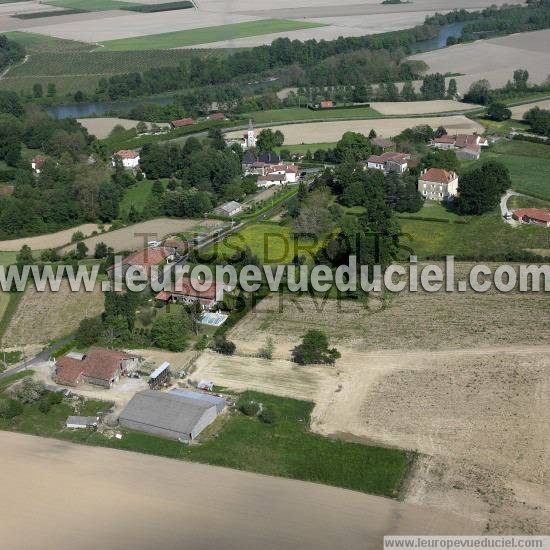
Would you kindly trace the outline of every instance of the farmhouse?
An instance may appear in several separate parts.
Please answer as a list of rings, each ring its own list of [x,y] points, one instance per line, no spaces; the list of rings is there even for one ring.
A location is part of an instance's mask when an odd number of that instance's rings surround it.
[[[117,159],[121,161],[123,167],[127,169],[135,169],[139,166],[140,156],[138,151],[130,150],[121,150],[113,154],[112,163],[115,167]]]
[[[172,128],[178,128],[193,125],[194,122],[192,118],[182,118],[184,119],[179,119],[170,121]]]
[[[159,392],[154,390],[146,390],[136,394],[128,404],[119,417],[119,423],[123,427],[187,443],[191,442],[209,425],[214,421],[218,413],[216,404],[199,397],[191,397],[174,393]]]
[[[264,174],[259,176],[257,183],[259,187],[270,187],[274,185],[284,185],[290,183],[296,183],[298,179],[298,168],[293,164],[280,164],[278,165],[267,165],[264,170]]]
[[[422,172],[418,182],[418,190],[424,198],[429,200],[442,201],[448,200],[458,194],[458,183],[459,179],[456,173],[437,168],[432,168]]]
[[[31,167],[34,173],[36,174],[40,174],[45,163],[47,159],[43,156],[41,155],[37,155],[31,159]]]
[[[120,379],[121,375],[137,367],[138,357],[126,353],[102,348],[94,347],[86,354],[70,354],[60,357],[56,360],[54,377],[56,382],[63,385],[76,386],[82,382],[109,388]]]
[[[244,155],[242,163],[242,168],[246,176],[247,175],[266,175],[268,169],[272,166],[281,165],[281,160],[280,156],[273,152],[267,152],[263,153],[258,156],[254,155],[251,151],[247,151]]]
[[[108,268],[108,274],[111,275],[116,267],[116,268],[120,269],[120,273],[123,277],[131,267],[139,268],[145,273],[150,275],[152,267],[158,265],[172,257],[173,253],[170,248],[161,246],[159,247],[149,247],[128,256],[122,259],[120,265],[116,264]]]
[[[235,201],[231,201],[221,205],[214,209],[214,214],[221,216],[232,217],[242,212],[243,208],[241,204]]]
[[[395,172],[402,174],[408,169],[408,162],[410,159],[410,155],[404,153],[392,152],[387,152],[380,155],[372,155],[364,162],[362,164],[364,168],[380,170],[386,173]]]
[[[466,134],[459,134],[452,136],[445,134],[432,140],[429,144],[435,148],[445,150],[455,150],[457,157],[468,160],[478,160],[480,157],[482,147],[487,147],[489,144],[488,139],[475,133],[470,135]]]
[[[171,291],[162,291],[155,296],[155,299],[163,302],[176,301],[188,304],[199,302],[204,309],[210,309],[214,308],[217,302],[216,296],[217,284],[213,281],[207,283],[201,282],[195,279],[191,279],[187,277],[183,277],[175,282]]]
[[[531,208],[527,208],[525,209],[521,209],[514,211],[512,215],[514,219],[527,224],[538,225],[549,228],[550,226],[550,211]]]

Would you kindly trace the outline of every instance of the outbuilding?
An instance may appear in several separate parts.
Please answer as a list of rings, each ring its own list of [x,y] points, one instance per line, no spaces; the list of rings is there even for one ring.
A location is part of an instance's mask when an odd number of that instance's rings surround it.
[[[135,395],[120,415],[119,422],[122,427],[188,443],[195,439],[204,429],[214,421],[217,415],[217,408],[216,404],[203,400],[173,393],[160,392],[152,390],[146,390]]]
[[[66,422],[66,427],[72,429],[96,429],[99,423],[99,417],[69,416]]]

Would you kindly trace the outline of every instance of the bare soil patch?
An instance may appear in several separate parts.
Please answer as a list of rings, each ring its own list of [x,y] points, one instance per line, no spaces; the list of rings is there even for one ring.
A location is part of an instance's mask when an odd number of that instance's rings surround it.
[[[435,128],[443,126],[451,133],[471,133],[476,132],[483,133],[484,129],[481,125],[461,115],[450,115],[452,116],[387,119],[375,119],[293,124],[282,125],[273,128],[282,131],[285,137],[285,144],[289,145],[307,143],[335,142],[339,141],[343,134],[349,131],[368,134],[373,128],[380,137],[395,137],[405,129],[420,125],[427,124]],[[228,132],[229,138],[236,138],[240,136],[240,132]]]
[[[80,321],[85,317],[92,317],[100,314],[103,310],[103,294],[98,286],[93,292],[71,292],[67,281],[63,281],[58,292],[49,291],[39,292],[32,286],[26,290],[10,323],[3,338],[4,346],[19,346],[27,344],[44,344],[50,341],[67,335],[77,329]]]
[[[216,385],[227,387],[236,391],[243,391],[247,389],[310,401],[327,400],[330,393],[336,390],[338,386],[338,376],[335,370],[327,367],[301,366],[280,359],[268,360],[255,357],[245,357],[238,355],[228,357],[209,351],[205,351],[196,362],[196,369],[192,376],[193,380],[207,379],[214,381]]]
[[[433,100],[431,101],[397,102],[374,102],[370,104],[373,109],[384,115],[404,115],[402,116],[421,114],[443,113],[447,112],[472,110],[480,106],[479,105],[462,103],[457,101],[449,100]]]
[[[103,139],[109,136],[112,130],[117,126],[121,126],[128,130],[136,127],[139,121],[113,117],[98,117],[96,118],[89,118],[77,119],[79,123],[87,129],[89,133],[95,135],[98,139]],[[160,123],[156,126],[163,127],[167,127],[170,125],[166,123]],[[151,123],[146,123],[150,129]]]

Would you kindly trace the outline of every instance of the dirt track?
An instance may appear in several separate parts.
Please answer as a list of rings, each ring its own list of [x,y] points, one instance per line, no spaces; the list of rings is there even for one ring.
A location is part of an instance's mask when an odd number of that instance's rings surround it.
[[[0,484],[11,505],[3,509],[0,536],[3,546],[12,550],[39,548],[45,550],[148,549],[277,548],[331,548],[363,549],[380,547],[383,534],[470,534],[475,532],[473,527],[450,514],[336,488],[114,450],[80,446],[55,440],[1,432],[2,464],[0,471]]]

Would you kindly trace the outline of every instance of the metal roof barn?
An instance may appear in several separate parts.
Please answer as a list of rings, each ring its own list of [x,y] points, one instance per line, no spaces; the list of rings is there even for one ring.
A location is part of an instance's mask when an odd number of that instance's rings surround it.
[[[160,392],[152,390],[146,390],[135,395],[120,415],[119,422],[123,427],[189,443],[200,434],[217,416],[217,406],[205,401],[170,393]]]

